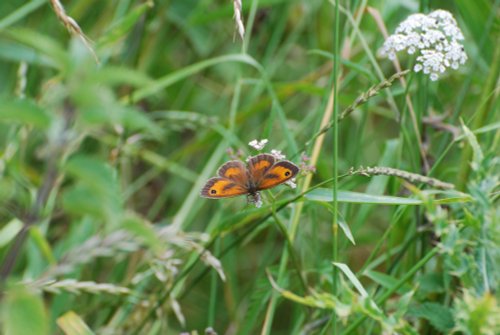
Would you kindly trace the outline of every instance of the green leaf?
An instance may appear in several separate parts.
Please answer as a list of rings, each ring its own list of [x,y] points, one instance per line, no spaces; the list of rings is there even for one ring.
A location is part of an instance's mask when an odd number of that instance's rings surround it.
[[[406,313],[412,301],[415,291],[416,290],[410,290],[399,298],[396,305],[396,310],[393,314],[394,317],[398,320],[402,319]]]
[[[443,280],[443,274],[439,273],[427,273],[418,277],[419,287],[419,293],[423,294],[442,293],[445,291]]]
[[[346,276],[353,285],[358,291],[362,297],[368,297],[369,295],[360,282],[354,274],[346,264],[342,263],[333,262],[333,264],[341,270]]]
[[[377,195],[348,191],[338,191],[338,202],[351,203],[373,204],[388,205],[425,205],[424,201],[418,199],[398,197],[393,196]],[[428,191],[422,191],[423,194],[436,194],[448,197],[439,199],[433,200],[436,204],[458,203],[471,201],[470,195],[461,192],[451,191],[430,190]],[[313,190],[304,196],[307,199],[312,201],[327,202],[332,202],[332,193],[331,189],[323,188],[318,188]]]
[[[116,176],[116,172],[107,164],[91,157],[82,155],[78,155],[70,159],[66,165],[65,169],[68,175],[76,179],[75,185],[66,189],[63,198],[63,204],[66,209],[72,213],[84,215],[89,214],[106,219],[114,223],[118,223],[121,218],[122,208],[122,204],[121,191]]]
[[[145,12],[153,7],[153,1],[147,1],[140,5],[139,5],[133,9],[126,15],[122,17],[117,21],[111,25],[109,29],[104,33],[97,43],[98,48],[102,48],[108,45],[115,42],[121,38],[126,36],[129,32],[134,26]]]
[[[338,220],[339,225],[342,230],[349,241],[354,245],[356,245],[356,241],[354,241],[354,237],[352,234],[351,229],[348,224],[344,221],[343,217],[339,217]],[[328,209],[332,214],[332,216],[335,211],[332,205],[326,202],[320,202],[320,204]]]
[[[31,239],[32,239],[40,252],[46,259],[49,263],[53,265],[57,263],[56,259],[53,254],[52,249],[49,243],[43,234],[38,226],[32,226],[29,231]]]
[[[71,158],[66,164],[65,169],[68,174],[74,177],[79,181],[83,182],[89,188],[105,196],[110,196],[119,194],[118,185],[115,173],[110,166],[98,160],[88,156],[78,155]]]
[[[373,204],[396,205],[419,205],[423,204],[421,200],[415,199],[406,198],[390,196],[376,195],[372,195],[363,193],[347,191],[338,191],[338,202],[351,203],[366,203]],[[304,196],[309,200],[315,201],[330,202],[332,201],[332,193],[331,189],[319,188],[312,191]]]
[[[223,63],[232,62],[238,62],[250,65],[256,68],[260,68],[260,66],[254,59],[247,55],[243,54],[232,54],[213,58],[202,61],[183,68],[182,69],[164,76],[160,78],[150,85],[138,90],[132,94],[132,101],[134,102],[143,99],[152,95],[185,78],[199,72],[208,67]]]
[[[95,217],[104,218],[107,216],[106,205],[101,201],[100,197],[95,196],[94,192],[89,188],[83,185],[76,185],[65,190],[62,196],[63,206],[66,211],[73,214],[80,215],[90,215]]]
[[[371,270],[364,272],[365,276],[373,280],[374,282],[387,289],[394,287],[398,284],[398,280],[395,278],[386,274]],[[400,294],[405,294],[409,291],[411,291],[411,288],[407,283],[400,288],[396,291]]]
[[[464,134],[472,149],[473,155],[473,159],[471,163],[471,166],[473,170],[478,170],[484,158],[484,156],[476,137],[470,130],[463,122],[461,119],[462,128],[464,132]]]
[[[163,130],[152,121],[143,113],[131,108],[124,109],[121,119],[124,126],[128,129],[135,131],[142,131],[149,134],[151,136],[158,138],[162,135]]]
[[[2,228],[0,231],[0,248],[3,247],[9,243],[13,239],[22,228],[23,224],[19,219],[15,218],[10,221],[4,226]]]
[[[70,59],[67,53],[56,40],[44,35],[29,29],[15,28],[17,29],[10,29],[6,31],[6,35],[13,39],[30,47],[39,52],[50,60],[50,64],[54,67],[61,69],[69,69]]]
[[[349,226],[345,221],[344,218],[339,215],[338,219],[338,223],[345,235],[353,245],[356,245],[353,235]],[[324,202],[320,202],[320,204],[328,209],[333,216],[334,211],[333,207],[331,204]]]
[[[0,121],[7,122],[11,122],[23,124],[29,124],[42,129],[47,128],[51,123],[51,115],[46,110],[41,108],[31,101],[26,99],[12,100],[0,99]]]
[[[494,131],[498,131],[496,130],[500,129],[500,122],[495,122],[497,123],[492,123],[480,128],[474,129],[476,130],[470,131],[475,135],[482,134]],[[463,134],[459,136],[458,136],[453,140],[455,141],[459,141],[463,140],[466,136],[467,135]]]
[[[339,219],[338,222],[339,225],[346,236],[353,245],[356,245],[354,238],[349,226],[343,219]]]
[[[91,84],[104,85],[123,85],[125,84],[137,87],[145,86],[150,84],[154,81],[144,73],[137,70],[121,67],[111,66],[107,66],[89,74],[89,81]]]
[[[448,333],[454,326],[453,316],[451,312],[450,308],[444,306],[437,303],[429,302],[422,304],[418,306],[411,307],[408,312],[408,315],[419,318],[427,319],[433,327],[442,332]]]
[[[481,47],[478,54],[485,59],[486,63],[490,63],[493,58],[493,47],[485,47],[495,44],[491,37],[495,38],[493,34],[498,31],[498,11],[495,15],[495,13],[498,8],[494,1],[482,0],[471,1],[467,0],[458,0],[453,2],[462,18],[462,21],[471,35],[470,43],[475,43],[477,47]],[[492,21],[493,24],[486,24]],[[483,45],[480,44],[482,41]]]
[[[94,334],[79,315],[72,311],[69,311],[57,319],[57,325],[61,328],[65,335],[92,335]]]
[[[0,31],[10,26],[24,18],[32,12],[36,10],[42,6],[46,4],[46,0],[33,0],[28,2],[27,2],[21,6],[17,7],[15,11],[8,15],[3,16],[4,13],[2,13],[2,18],[0,21]]]
[[[37,51],[30,47],[19,43],[14,41],[4,40],[0,39],[0,58],[9,61],[15,62],[19,62],[23,61],[33,65],[40,65],[44,67],[54,67],[52,62],[46,57],[40,55]]]
[[[164,131],[157,124],[150,120],[146,113],[131,106],[126,106],[116,101],[114,92],[111,87],[103,85],[103,83],[117,83],[124,84],[122,80],[129,81],[136,81],[135,84],[142,86],[151,81],[140,77],[129,71],[121,72],[117,69],[111,73],[105,70],[97,76],[93,76],[85,85],[80,85],[78,89],[72,92],[72,96],[76,104],[79,108],[79,118],[84,125],[92,127],[105,125],[114,126],[118,124],[123,125],[126,129],[134,132],[139,130],[152,137],[160,137]],[[112,77],[102,80],[106,75],[111,75]]]
[[[3,334],[8,335],[14,335],[35,334],[40,335],[49,334],[49,322],[47,314],[45,310],[41,296],[29,291],[25,288],[20,286],[16,286],[8,290],[2,304],[2,308],[3,320],[2,324],[3,328]]]

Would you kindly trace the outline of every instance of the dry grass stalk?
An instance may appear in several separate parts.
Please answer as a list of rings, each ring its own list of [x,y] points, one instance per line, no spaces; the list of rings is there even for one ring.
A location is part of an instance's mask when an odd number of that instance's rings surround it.
[[[393,82],[404,76],[410,72],[410,70],[404,70],[395,74],[388,79],[370,88],[365,92],[360,95],[357,99],[338,116],[338,121],[341,121],[354,111],[356,108],[365,103],[371,98],[376,95],[382,90],[391,86],[392,86]],[[319,136],[323,134],[333,127],[333,121],[331,121],[319,131],[308,141],[307,146],[313,140]]]
[[[94,259],[100,257],[116,257],[118,252],[133,252],[139,249],[140,245],[134,241],[130,235],[124,231],[118,231],[103,237],[97,235],[92,237],[80,246],[68,252],[59,263],[44,273],[42,278],[52,278],[57,276],[66,274],[74,270],[76,266],[88,263]]]
[[[27,284],[33,286],[37,289],[47,292],[51,293],[58,294],[62,292],[68,292],[76,294],[87,293],[96,294],[105,293],[117,295],[125,294],[129,294],[131,292],[128,288],[107,283],[98,283],[91,281],[79,281],[72,279],[64,279],[66,280],[55,281],[57,280],[39,281]]]
[[[236,26],[236,31],[237,29],[239,35],[242,40],[244,39],[245,29],[243,22],[242,15],[242,1],[240,0],[233,0],[234,10],[234,15]]]
[[[218,259],[209,251],[202,246],[196,243],[190,241],[189,245],[191,249],[195,251],[200,255],[200,259],[202,260],[204,264],[213,268],[218,274],[222,281],[226,281],[226,277],[223,269],[221,261]]]
[[[393,168],[387,167],[361,167],[355,171],[352,167],[348,174],[352,175],[361,175],[368,176],[381,175],[394,176],[408,181],[414,184],[418,183],[422,183],[433,187],[448,190],[456,188],[453,184],[444,182],[437,179],[401,170]]]
[[[20,98],[24,98],[25,97],[25,93],[27,82],[27,77],[28,65],[27,63],[23,61],[24,62],[20,62],[19,67],[17,73],[17,81],[15,91],[16,96]]]
[[[85,46],[90,52],[94,58],[97,63],[99,63],[99,60],[92,46],[91,47],[92,42],[84,33],[76,21],[71,17],[67,15],[64,8],[59,0],[49,0],[52,6],[56,15],[70,33],[79,37]]]

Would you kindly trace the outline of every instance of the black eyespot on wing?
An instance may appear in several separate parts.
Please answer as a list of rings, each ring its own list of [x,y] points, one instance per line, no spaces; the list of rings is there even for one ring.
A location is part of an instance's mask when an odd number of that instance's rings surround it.
[[[247,193],[247,189],[243,186],[229,179],[224,178],[220,177],[215,177],[208,180],[205,185],[202,189],[200,193],[201,197],[212,198],[223,198],[232,197],[245,194]]]
[[[283,183],[291,179],[299,173],[299,169],[296,165],[289,161],[280,161],[275,164],[268,170],[260,181],[256,186],[257,190],[261,190],[268,189]]]

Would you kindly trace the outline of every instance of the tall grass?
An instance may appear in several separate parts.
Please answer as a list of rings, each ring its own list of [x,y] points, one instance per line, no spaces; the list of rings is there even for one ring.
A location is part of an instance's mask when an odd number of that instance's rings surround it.
[[[10,1],[0,3],[0,326],[4,334],[393,334],[499,334],[500,226],[498,218],[500,37],[497,17],[500,1],[411,2],[294,0],[198,1]],[[452,12],[464,34],[468,63],[432,82],[426,75],[412,71],[416,59],[400,53],[394,62],[377,55],[386,37],[410,14],[440,9]],[[260,209],[246,203],[245,197],[217,200],[200,198],[200,189],[225,161],[257,154],[247,143],[264,137],[270,141],[264,150],[277,149],[302,168],[295,190],[282,185],[262,193],[264,204]]]

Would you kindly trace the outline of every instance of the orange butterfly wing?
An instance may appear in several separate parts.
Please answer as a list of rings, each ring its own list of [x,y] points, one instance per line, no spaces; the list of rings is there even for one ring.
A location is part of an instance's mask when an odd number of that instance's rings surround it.
[[[237,196],[242,195],[248,193],[247,188],[229,179],[220,177],[216,177],[209,179],[201,191],[201,196],[208,198],[224,198]]]
[[[262,178],[266,173],[275,163],[276,159],[273,155],[267,154],[261,154],[251,157],[248,161],[248,169],[250,177],[255,185],[258,185]]]
[[[241,161],[229,161],[220,167],[217,173],[220,177],[216,177],[209,179],[201,191],[201,196],[209,198],[224,198],[242,195],[248,193],[247,189],[248,177],[246,167]]]
[[[220,167],[217,173],[220,177],[224,178],[229,179],[241,185],[246,187],[248,183],[248,179],[247,168],[243,162],[234,160],[227,162]]]
[[[279,161],[266,171],[259,182],[256,185],[257,190],[262,190],[271,188],[283,183],[291,179],[296,176],[300,169],[294,164],[289,161]]]
[[[272,155],[268,154],[260,154],[249,159],[248,163],[248,170],[245,164],[239,161],[230,161],[221,166],[217,173],[220,177],[215,177],[208,180],[201,191],[201,196],[209,198],[225,198],[248,194],[250,185],[254,185],[254,190],[257,191],[268,189],[283,183],[295,177],[300,169],[294,164],[288,161],[282,161],[276,162],[276,158]]]

